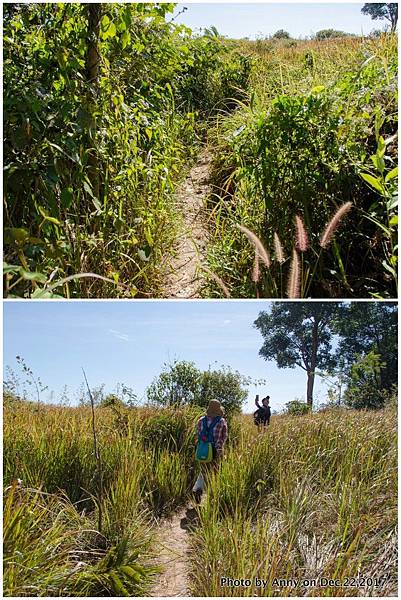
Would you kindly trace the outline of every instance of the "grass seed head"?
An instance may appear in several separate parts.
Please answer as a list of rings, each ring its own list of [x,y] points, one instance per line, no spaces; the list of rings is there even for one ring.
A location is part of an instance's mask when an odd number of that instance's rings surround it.
[[[254,283],[258,283],[260,279],[261,274],[260,271],[259,256],[257,252],[255,250],[255,255],[253,268],[252,273],[252,280]]]
[[[328,222],[320,240],[320,246],[325,249],[328,248],[336,231],[338,228],[344,216],[349,212],[352,207],[352,202],[345,202],[336,212],[333,216],[331,220]]]
[[[278,234],[275,231],[273,241],[274,241],[275,255],[276,260],[281,264],[285,261],[283,250]]]
[[[239,225],[238,227],[241,231],[241,232],[245,234],[253,245],[260,258],[267,268],[270,268],[271,264],[270,256],[262,243],[256,235],[246,227]]]
[[[307,232],[304,223],[302,219],[299,215],[295,215],[296,238],[296,249],[301,252],[307,251],[310,245]]]
[[[293,256],[291,264],[288,282],[287,290],[287,294],[289,298],[300,298],[300,273],[299,258],[297,250],[294,247],[293,252]]]

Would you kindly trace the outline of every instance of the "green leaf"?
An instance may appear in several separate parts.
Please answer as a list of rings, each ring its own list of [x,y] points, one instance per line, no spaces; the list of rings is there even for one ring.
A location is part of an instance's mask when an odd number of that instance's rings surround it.
[[[29,231],[20,227],[6,227],[4,231],[4,241],[6,244],[10,244],[14,243],[18,245],[18,246],[22,246],[28,242],[29,238]]]
[[[5,243],[15,242],[20,245],[21,245],[27,242],[29,238],[29,233],[27,229],[21,228],[5,228],[4,234],[5,240],[4,238]]]
[[[395,215],[393,216],[392,216],[389,222],[389,226],[391,227],[399,225],[398,224],[398,217],[399,216]]]
[[[19,272],[21,268],[20,265],[11,265],[5,262],[3,262],[3,274],[12,273],[16,274],[17,273]]]
[[[131,36],[129,32],[125,30],[121,37],[122,47],[122,49],[125,49],[128,44],[130,44],[131,40]]]
[[[385,190],[383,186],[379,180],[371,175],[367,173],[360,173],[360,176],[375,189],[382,195],[385,195]]]
[[[385,181],[386,183],[397,177],[398,177],[398,166],[388,172],[385,178]]]
[[[109,19],[108,15],[104,15],[101,20],[101,28],[104,30],[106,30],[108,27],[110,23],[110,17]]]
[[[154,241],[150,230],[147,227],[145,230],[145,237],[148,244],[151,248],[154,244]]]
[[[317,94],[321,93],[325,90],[325,86],[321,85],[320,86],[316,86],[312,88],[311,93],[313,94]]]
[[[94,197],[92,197],[92,201],[94,206],[99,213],[102,212],[102,207],[98,199]]]
[[[377,155],[374,155],[370,157],[376,169],[382,174],[383,174],[385,166],[385,162],[383,158]]]
[[[83,182],[83,186],[85,191],[94,199],[95,197],[92,190],[91,186],[86,182]]]
[[[381,158],[383,157],[385,153],[386,145],[383,137],[381,135],[378,139],[378,146],[377,151],[376,153],[379,158]]]
[[[382,262],[383,267],[395,278],[397,277],[397,274],[394,268],[389,265],[384,259]]]
[[[50,291],[46,290],[42,288],[36,288],[30,297],[34,299],[41,298],[39,299],[56,298],[63,298],[63,296],[56,294],[55,294]]]
[[[47,221],[59,226],[61,226],[61,222],[55,218],[50,216],[46,213],[45,209],[39,205],[38,206],[38,210],[41,215],[45,221]]]
[[[35,281],[41,283],[46,283],[47,281],[47,277],[43,273],[37,272],[31,272],[21,269],[21,272],[20,270],[21,275],[24,280]]]
[[[102,207],[98,199],[94,195],[91,187],[88,182],[83,182],[83,186],[85,190],[90,196],[92,200],[94,206],[97,211],[100,212],[102,211]]]
[[[141,576],[135,569],[128,565],[124,565],[124,566],[119,567],[119,571],[123,573],[125,575],[130,579],[137,583],[139,583],[141,579]]]
[[[49,216],[47,216],[45,220],[59,226],[61,226],[61,222],[57,219],[53,217]]]
[[[73,198],[73,191],[71,187],[62,190],[61,195],[61,203],[64,209],[68,209],[71,205]]]
[[[398,195],[394,195],[387,203],[387,210],[391,211],[398,207]]]
[[[115,37],[115,36],[117,32],[116,27],[114,23],[111,23],[108,29],[107,33],[109,38]]]
[[[49,145],[50,146],[54,148],[63,154],[70,160],[75,163],[80,163],[80,161],[79,156],[75,155],[72,156],[70,155],[66,152],[58,145],[47,140],[47,141]]]

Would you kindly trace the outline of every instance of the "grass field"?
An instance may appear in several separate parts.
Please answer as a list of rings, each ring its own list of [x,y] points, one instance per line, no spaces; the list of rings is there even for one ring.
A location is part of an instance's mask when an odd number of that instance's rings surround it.
[[[397,444],[396,411],[391,407],[375,412],[333,410],[302,416],[274,416],[267,432],[257,432],[249,416],[238,416],[230,420],[230,436],[224,460],[209,482],[206,498],[198,510],[199,525],[188,534],[190,589],[194,596],[311,595],[322,596],[397,595]],[[194,428],[201,409],[125,409],[118,414],[110,409],[97,409],[96,424],[101,460],[101,472],[94,455],[89,408],[38,407],[6,397],[4,416],[4,590],[5,596],[146,596],[157,576],[159,547],[154,535],[159,519],[188,504],[197,470],[194,460]],[[345,585],[322,588],[283,586],[283,580],[321,579],[336,579]],[[252,580],[250,587],[222,587],[220,577]],[[264,580],[265,589],[255,587],[255,577]]]

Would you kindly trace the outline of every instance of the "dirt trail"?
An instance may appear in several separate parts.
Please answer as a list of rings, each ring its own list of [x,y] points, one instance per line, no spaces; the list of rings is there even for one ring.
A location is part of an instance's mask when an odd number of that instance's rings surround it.
[[[209,182],[211,155],[207,149],[200,154],[197,162],[192,168],[187,177],[179,187],[176,193],[177,211],[182,214],[183,220],[182,230],[178,237],[173,257],[168,259],[166,265],[166,275],[163,294],[164,298],[195,298],[200,297],[200,291],[203,281],[200,265],[204,264],[206,248],[208,238],[205,215],[206,211],[205,200],[210,191]]]
[[[186,597],[190,596],[188,588],[188,553],[189,549],[188,538],[188,531],[196,525],[197,517],[196,509],[187,507],[182,509],[170,519],[162,521],[160,525],[157,544],[159,545],[159,552],[156,560],[162,571],[150,592],[150,597]]]

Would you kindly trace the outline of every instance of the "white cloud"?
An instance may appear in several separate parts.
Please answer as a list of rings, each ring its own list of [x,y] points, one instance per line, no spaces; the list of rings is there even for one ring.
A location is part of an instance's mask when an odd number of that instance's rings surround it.
[[[130,339],[128,335],[112,329],[107,330],[115,337],[122,340],[127,341]]]

